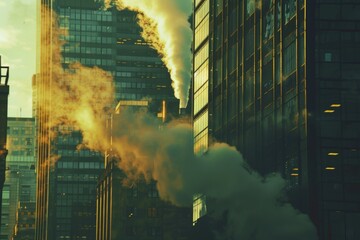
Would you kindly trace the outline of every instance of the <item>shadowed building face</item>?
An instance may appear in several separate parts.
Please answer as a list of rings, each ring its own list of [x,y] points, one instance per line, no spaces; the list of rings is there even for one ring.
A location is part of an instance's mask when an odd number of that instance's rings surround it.
[[[279,0],[256,1],[252,0],[195,0],[194,5],[194,59],[193,108],[195,151],[200,152],[208,148],[210,138],[227,142],[237,147],[252,167],[264,175],[275,171],[281,173],[288,183],[287,189],[289,197],[296,207],[309,214],[317,226],[321,240],[335,237],[355,239],[360,235],[355,227],[360,221],[359,209],[351,203],[360,201],[358,190],[360,182],[358,176],[359,164],[351,160],[359,156],[359,119],[360,92],[359,83],[360,75],[356,67],[360,62],[358,45],[360,36],[355,26],[360,21],[356,12],[360,7],[358,1],[339,2]],[[204,207],[201,195],[194,201],[194,222],[201,216],[205,209],[210,210],[211,206]]]

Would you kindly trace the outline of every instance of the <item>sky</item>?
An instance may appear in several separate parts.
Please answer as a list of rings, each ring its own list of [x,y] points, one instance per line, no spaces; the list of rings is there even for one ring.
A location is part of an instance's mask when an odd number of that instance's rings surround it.
[[[9,66],[10,68],[10,76],[9,83],[10,89],[8,109],[8,117],[31,117],[32,113],[32,90],[31,85],[32,77],[36,70],[36,0],[0,0],[0,54],[2,57],[2,65]]]

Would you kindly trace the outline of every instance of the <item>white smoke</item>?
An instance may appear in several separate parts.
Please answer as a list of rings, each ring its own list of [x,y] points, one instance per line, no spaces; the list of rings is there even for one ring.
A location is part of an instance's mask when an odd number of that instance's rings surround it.
[[[109,8],[112,3],[116,5],[118,9],[128,9],[140,13],[139,18],[139,24],[143,30],[143,36],[145,40],[149,41],[162,57],[163,60],[170,73],[171,78],[173,82],[172,84],[176,98],[180,99],[180,107],[184,109],[187,105],[191,80],[192,56],[191,50],[192,40],[192,32],[189,21],[189,18],[192,13],[192,0],[127,0],[105,0],[105,6]]]

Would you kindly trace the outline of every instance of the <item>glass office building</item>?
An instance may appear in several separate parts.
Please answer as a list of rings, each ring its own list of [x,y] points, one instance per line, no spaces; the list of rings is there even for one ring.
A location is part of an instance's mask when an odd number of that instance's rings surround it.
[[[155,50],[149,47],[149,43],[145,43],[139,34],[140,30],[135,13],[113,9],[103,10],[102,1],[84,0],[74,1],[70,0],[54,1],[42,0],[39,6],[39,26],[38,73],[34,79],[36,88],[36,98],[40,101],[49,98],[50,91],[43,86],[51,86],[53,75],[51,68],[54,61],[51,47],[53,43],[51,37],[59,37],[64,43],[61,47],[61,65],[66,69],[68,65],[74,62],[79,62],[86,66],[97,66],[111,73],[114,80],[116,102],[123,99],[129,100],[144,99],[162,101],[166,95],[168,106],[178,106],[178,101],[173,96],[169,74]],[[46,124],[54,117],[48,112],[36,109],[39,145],[38,146],[37,210],[36,225],[36,239],[95,239],[96,223],[96,187],[99,177],[104,169],[103,156],[99,153],[84,149],[78,151],[77,146],[82,140],[81,133],[74,131],[73,126],[59,126],[57,137],[51,140]],[[57,36],[53,33],[58,30],[51,28],[55,20],[64,35]],[[61,157],[54,162],[54,156]],[[46,7],[54,11],[45,11]],[[66,131],[70,134],[60,134]]]
[[[360,233],[356,228],[360,222],[359,206],[360,198],[359,160],[360,98],[359,46],[360,36],[359,28],[360,19],[357,13],[360,7],[359,1],[296,0],[194,0],[194,58],[193,111],[195,151],[204,151],[210,143],[209,138],[227,142],[237,147],[252,167],[264,175],[275,171],[280,172],[288,182],[287,190],[292,203],[302,211],[308,213],[318,228],[320,239],[357,239]],[[194,224],[201,216],[201,209],[206,209],[200,197],[194,201]]]

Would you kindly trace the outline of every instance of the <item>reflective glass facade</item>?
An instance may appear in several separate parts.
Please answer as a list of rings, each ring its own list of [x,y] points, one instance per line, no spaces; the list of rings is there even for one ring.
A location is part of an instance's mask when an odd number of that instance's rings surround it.
[[[320,224],[320,236],[324,239],[349,239],[354,240],[360,238],[360,166],[359,162],[360,156],[360,62],[360,18],[359,14],[360,2],[355,0],[347,1],[317,1],[317,4],[309,3],[314,15],[313,23],[309,28],[314,34],[313,41],[309,47],[316,51],[309,51],[307,59],[314,59],[311,65],[315,67],[308,70],[315,81],[308,81],[309,88],[309,96],[311,93],[312,111],[316,117],[312,122],[313,126],[310,139],[315,139],[313,153],[317,160],[317,168],[316,183],[318,187],[317,194],[318,203],[317,208],[319,213],[318,220]]]
[[[359,1],[295,0],[209,0],[209,19],[205,16],[203,8],[207,5],[206,1],[194,1],[195,12],[194,23],[194,72],[193,113],[195,145],[195,152],[200,148],[203,131],[213,139],[226,142],[237,147],[252,167],[264,175],[271,172],[280,172],[288,182],[287,190],[292,203],[302,211],[307,212],[318,227],[320,239],[348,239],[356,239],[360,234],[354,226],[360,224],[358,188],[360,183],[354,173],[358,175],[358,164],[353,161],[359,157],[359,116],[360,94],[359,85],[360,75],[355,66],[359,66],[358,50],[359,36],[359,19],[355,13],[359,6]],[[203,30],[200,18],[208,25],[209,30]],[[201,73],[203,62],[206,67],[206,73]],[[196,220],[200,211],[194,210]],[[206,93],[200,89],[207,89]]]
[[[86,149],[77,150],[77,146],[82,140],[82,134],[74,130],[72,126],[63,125],[51,130],[57,133],[56,137],[52,138],[46,123],[52,120],[51,112],[35,108],[38,136],[37,188],[36,223],[36,234],[35,239],[95,239],[96,213],[96,186],[99,175],[103,168],[102,154]],[[52,37],[58,37],[65,42],[60,50],[62,55],[61,64],[66,69],[69,63],[77,61],[87,66],[93,66],[98,64],[108,70],[112,63],[107,56],[110,42],[115,42],[114,37],[106,35],[112,18],[111,13],[105,13],[99,10],[100,5],[90,1],[41,1],[38,12],[39,32],[38,73],[34,79],[36,88],[36,98],[41,102],[51,91],[44,86],[51,87],[51,83],[54,79],[51,71],[55,60],[53,51],[57,49],[53,44]],[[67,34],[57,36],[56,24],[62,33],[66,30]]]
[[[210,52],[210,41],[209,37],[210,25],[210,12],[211,0],[206,0],[204,1],[195,1],[194,26],[194,57],[193,64],[194,68],[193,85],[193,116],[194,138],[194,150],[196,154],[201,154],[207,150],[209,142],[209,109],[208,111],[209,103],[209,72],[210,62],[209,58]],[[194,196],[193,213],[193,224],[195,224],[198,219],[206,214],[206,205],[205,196],[198,194]]]
[[[43,11],[40,18],[39,36],[41,40],[39,52],[38,73],[34,79],[37,98],[41,99],[50,92],[40,86],[50,86],[52,79],[51,65],[53,61],[52,57],[51,40],[54,29],[50,29],[55,12],[57,16],[60,32],[67,32],[59,37],[64,43],[61,47],[61,64],[65,69],[71,63],[76,61],[87,66],[97,66],[111,73],[114,79],[115,95],[116,100],[135,100],[144,99],[158,101],[167,100],[167,106],[178,108],[178,101],[174,96],[168,71],[154,49],[150,48],[140,35],[140,28],[137,24],[137,18],[135,13],[128,11],[118,11],[114,9],[102,10],[102,1],[84,0],[77,1],[67,0],[50,1],[42,0],[43,5],[39,5],[39,13],[48,5],[54,12]],[[36,239],[95,239],[96,233],[96,187],[98,180],[104,169],[103,158],[99,153],[88,150],[78,150],[76,146],[83,140],[80,133],[73,130],[72,126],[59,126],[59,132],[69,132],[70,134],[58,134],[56,138],[52,140],[46,126],[46,122],[52,118],[51,114],[37,109],[38,133],[41,142],[38,147],[39,156],[38,173],[38,186],[36,230]],[[55,162],[54,157],[60,157]]]

